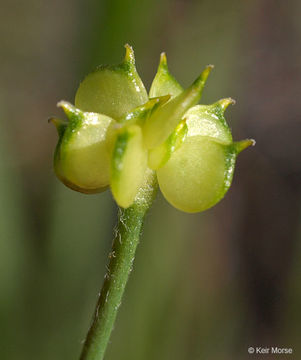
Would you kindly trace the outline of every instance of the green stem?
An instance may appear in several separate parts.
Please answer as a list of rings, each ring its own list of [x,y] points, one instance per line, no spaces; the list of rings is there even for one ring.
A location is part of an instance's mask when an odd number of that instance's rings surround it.
[[[99,297],[94,316],[92,325],[86,338],[80,360],[102,360],[114,325],[118,309],[120,305],[127,281],[132,268],[136,250],[139,240],[145,216],[153,201],[157,189],[157,185],[154,174],[150,172],[133,205],[126,209],[118,208],[118,222],[115,233],[112,250],[109,256],[109,264],[101,292]]]

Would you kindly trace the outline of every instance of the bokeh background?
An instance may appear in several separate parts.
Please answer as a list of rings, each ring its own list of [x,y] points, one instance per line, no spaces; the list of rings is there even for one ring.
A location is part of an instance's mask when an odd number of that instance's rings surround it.
[[[55,104],[62,99],[72,101],[80,80],[98,64],[120,62],[124,53],[123,45],[128,41],[135,49],[138,70],[148,88],[155,73],[161,51],[167,51],[170,70],[184,86],[188,86],[208,63],[216,64],[203,95],[203,104],[230,96],[238,101],[226,114],[236,139],[253,136],[257,141],[256,147],[245,151],[239,158],[232,188],[222,202],[208,212],[192,215],[182,213],[173,208],[159,195],[148,216],[132,273],[107,354],[106,360],[238,360],[263,358],[246,352],[249,346],[270,346],[293,347],[294,355],[276,358],[301,358],[301,219],[300,215],[301,133],[300,104],[301,86],[301,2],[297,0],[198,0],[85,0],[26,0],[1,0],[0,27],[0,282],[0,360],[70,360],[78,358],[103,278],[117,211],[109,192],[93,196],[82,195],[66,188],[55,178],[52,168],[52,157],[57,138],[55,129],[46,122],[50,115],[63,116]]]

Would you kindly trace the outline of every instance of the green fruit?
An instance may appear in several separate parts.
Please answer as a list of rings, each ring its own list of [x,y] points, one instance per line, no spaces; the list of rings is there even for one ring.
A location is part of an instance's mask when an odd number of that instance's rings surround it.
[[[124,61],[120,65],[112,66],[102,66],[87,76],[80,85],[75,96],[75,106],[83,111],[100,113],[116,119],[122,116],[134,108],[143,104],[148,101],[147,93],[143,84],[136,70],[135,63],[134,52],[130,46],[126,44],[126,53]]]
[[[231,183],[233,173],[236,154],[235,149],[231,146],[226,146],[215,141],[208,137],[198,136],[194,136],[186,139],[185,143],[171,157],[167,164],[157,171],[157,175],[160,188],[166,199],[175,207],[186,212],[196,212],[203,211],[211,207],[219,201],[224,195]]]
[[[198,105],[193,107],[185,113],[185,118],[188,129],[186,138],[182,145],[171,156],[167,163],[161,168],[157,170],[157,176],[160,188],[166,199],[175,207],[183,211],[192,213],[203,211],[213,206],[223,198],[231,184],[236,158],[239,152],[249,146],[254,144],[253,140],[245,140],[235,143],[232,142],[232,135],[224,117],[224,111],[229,104],[234,102],[232,99],[223,99],[212,105]]]
[[[66,102],[61,102],[57,105],[62,107],[69,119],[69,123],[60,124],[57,120],[53,120],[58,129],[59,135],[59,141],[55,151],[54,162],[54,168],[57,175],[62,181],[66,185],[77,191],[85,193],[93,193],[100,192],[106,189],[110,182],[109,159],[109,155],[106,145],[106,134],[108,126],[115,120],[103,115],[92,113],[83,112]]]
[[[155,170],[161,191],[169,202],[177,208],[186,212],[198,212],[208,209],[221,200],[229,188],[232,180],[236,158],[241,151],[256,142],[247,139],[239,142],[233,142],[232,135],[224,116],[225,109],[234,102],[231,98],[222,99],[211,105],[197,105],[200,99],[207,79],[213,67],[209,65],[186,91],[169,72],[165,53],[161,54],[160,62],[148,96],[135,67],[134,53],[130,46],[126,44],[126,54],[124,60],[120,65],[110,66],[102,66],[87,76],[80,85],[75,98],[76,107],[66,102],[59,102],[70,122],[55,119],[51,119],[57,128],[59,136],[54,158],[54,166],[57,176],[69,187],[80,192],[89,193],[101,192],[109,186],[118,205],[124,208],[131,206],[149,181],[154,178]]]

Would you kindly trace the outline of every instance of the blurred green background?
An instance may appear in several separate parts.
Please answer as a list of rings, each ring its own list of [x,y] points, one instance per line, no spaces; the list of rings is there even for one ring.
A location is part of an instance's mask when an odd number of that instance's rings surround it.
[[[138,70],[148,88],[155,73],[161,51],[167,51],[170,70],[184,86],[189,85],[208,62],[216,65],[204,91],[203,104],[230,96],[237,100],[236,106],[228,110],[226,115],[236,139],[253,136],[257,141],[256,147],[246,151],[239,157],[232,188],[222,202],[208,212],[192,215],[182,213],[173,208],[159,195],[147,218],[142,240],[139,246],[135,264],[107,353],[106,360],[233,360],[256,359],[256,355],[248,355],[248,346],[270,346],[293,347],[295,360],[301,358],[300,334],[301,330],[301,222],[300,211],[301,149],[300,145],[301,45],[300,1],[266,0],[189,0],[119,0],[9,1],[1,0],[0,27],[1,36],[0,79],[0,360],[20,360],[77,359],[90,322],[104,274],[106,261],[112,239],[112,228],[116,220],[116,209],[109,192],[93,196],[86,196],[67,189],[56,179],[52,169],[52,157],[57,138],[55,130],[46,120],[51,115],[63,116],[54,105],[61,99],[72,101],[80,80],[98,64],[120,62],[124,53],[123,45],[127,42],[134,47]]]

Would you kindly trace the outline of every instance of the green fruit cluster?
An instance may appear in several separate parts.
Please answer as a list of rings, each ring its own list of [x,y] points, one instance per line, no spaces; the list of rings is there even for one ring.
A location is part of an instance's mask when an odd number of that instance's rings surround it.
[[[208,66],[189,88],[183,89],[168,70],[166,56],[162,53],[158,69],[148,94],[136,70],[133,49],[126,44],[126,54],[122,63],[114,66],[101,66],[86,77],[77,90],[74,106],[64,100],[58,103],[68,117],[68,122],[54,118],[50,119],[57,127],[59,139],[55,152],[54,161],[55,172],[64,184],[73,189],[85,193],[98,193],[110,187],[114,197],[119,206],[126,208],[132,205],[141,187],[150,171],[156,171],[159,186],[167,201],[180,210],[187,212],[198,212],[210,208],[223,198],[231,184],[236,158],[239,152],[255,142],[249,139],[233,143],[231,132],[224,118],[224,110],[234,101],[229,98],[223,99],[211,105],[198,105],[206,80],[213,66]]]

